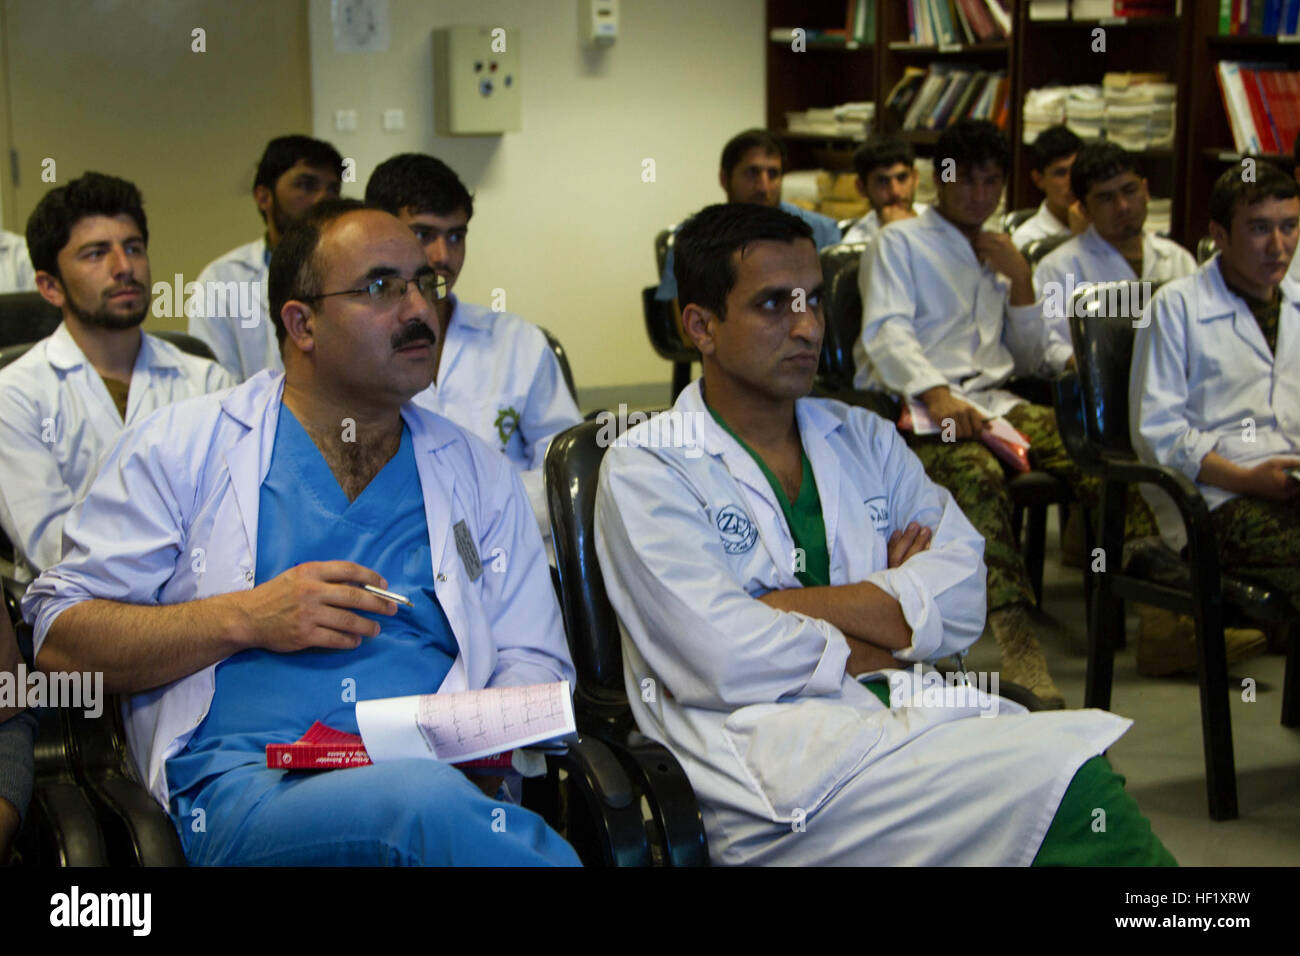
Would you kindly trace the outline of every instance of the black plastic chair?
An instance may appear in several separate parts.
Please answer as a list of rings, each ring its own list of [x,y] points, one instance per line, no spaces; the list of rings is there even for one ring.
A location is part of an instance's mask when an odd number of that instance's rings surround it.
[[[541,330],[560,367],[563,377],[574,403],[578,404],[578,396],[574,379],[566,351],[560,342],[547,330],[543,328]]]
[[[672,400],[675,401],[679,394],[690,382],[692,364],[701,360],[698,351],[683,340],[677,326],[673,301],[662,301],[655,298],[657,286],[649,286],[642,289],[642,303],[648,337],[656,353],[673,364],[672,379]]]
[[[1207,262],[1218,250],[1212,237],[1206,236],[1198,240],[1196,248],[1196,254],[1198,265]]]
[[[999,224],[1002,231],[1009,234],[1037,213],[1038,207],[1032,206],[1008,211],[1003,214]]]
[[[1032,270],[1042,258],[1074,236],[1069,233],[1032,240],[1023,247],[1022,253]]]
[[[1297,612],[1283,595],[1263,585],[1222,574],[1209,509],[1194,483],[1175,469],[1138,461],[1130,440],[1128,391],[1134,334],[1131,317],[1100,315],[1107,286],[1076,293],[1069,312],[1078,370],[1057,379],[1058,421],[1067,451],[1082,470],[1103,480],[1099,544],[1106,556],[1122,555],[1127,494],[1131,486],[1147,481],[1167,491],[1177,506],[1188,536],[1186,560],[1162,543],[1136,549],[1123,569],[1116,560],[1093,579],[1085,706],[1106,709],[1110,707],[1115,649],[1124,629],[1124,601],[1132,600],[1191,615],[1195,620],[1208,805],[1212,820],[1229,820],[1238,816],[1224,633],[1225,603],[1257,622],[1292,622],[1284,682],[1281,719],[1283,726],[1300,726],[1300,637],[1295,623]]]
[[[601,424],[587,421],[555,437],[547,453],[544,472],[566,631],[578,678],[574,701],[579,730],[608,743],[649,803],[655,862],[673,866],[708,864],[707,842],[697,801],[682,766],[667,748],[637,732],[625,693],[620,628],[605,590],[595,550],[594,508],[599,469],[605,450],[596,443]]]
[[[216,362],[216,358],[210,347],[204,341],[187,333],[174,330],[156,330],[149,333],[167,341],[183,351],[189,354]]]
[[[61,310],[50,304],[37,292],[0,293],[0,348],[17,344],[35,342],[50,335],[62,320]]]
[[[863,309],[858,277],[864,244],[839,244],[823,250],[821,256],[826,294],[824,301],[825,329],[815,394],[862,406],[894,422],[898,420],[902,405],[897,397],[886,393],[853,389],[854,361],[851,351],[861,332]],[[1063,526],[1074,495],[1065,482],[1046,472],[1032,472],[1013,477],[1007,484],[1014,505],[1012,529],[1018,540],[1024,527],[1023,554],[1037,603],[1041,606],[1043,573],[1045,558],[1048,508],[1053,505],[1060,507]],[[1052,404],[1046,384],[1028,380],[1014,380],[1006,386],[1027,400],[1041,404]]]

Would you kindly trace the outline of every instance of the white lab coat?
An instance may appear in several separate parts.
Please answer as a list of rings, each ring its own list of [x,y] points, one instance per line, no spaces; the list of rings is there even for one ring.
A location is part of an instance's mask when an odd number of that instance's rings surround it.
[[[1023,249],[1029,242],[1058,235],[1067,235],[1070,231],[1069,225],[1060,221],[1049,209],[1046,199],[1044,199],[1033,216],[1023,222],[1011,232],[1012,243],[1019,249]]]
[[[452,296],[452,313],[440,361],[437,382],[415,397],[414,402],[461,425],[506,455],[519,473],[544,538],[549,538],[549,518],[541,470],[549,443],[555,435],[583,420],[570,393],[557,360],[540,329],[516,315],[466,303]]]
[[[877,210],[872,209],[865,215],[853,223],[844,234],[841,243],[846,244],[863,243],[872,241],[879,233],[882,228]],[[913,211],[919,216],[924,213],[929,207],[926,203],[913,202]]]
[[[25,238],[14,233],[0,230],[0,294],[36,290],[35,272],[30,260]]]
[[[800,587],[793,569],[794,544],[772,490],[752,458],[708,414],[697,382],[684,389],[673,410],[698,422],[694,448],[636,447],[650,435],[649,423],[633,430],[604,457],[596,503],[596,547],[607,591],[622,625],[626,690],[640,731],[668,746],[682,763],[701,802],[712,858],[717,863],[1024,864],[1031,862],[1075,770],[1121,735],[1130,722],[1098,710],[1031,714],[1001,698],[997,719],[974,719],[975,707],[901,706],[891,710],[844,672],[849,650],[842,632],[824,620],[776,610],[754,599],[769,590]],[[958,652],[978,638],[985,620],[983,541],[945,490],[931,481],[892,425],[867,411],[830,401],[803,398],[796,405],[798,425],[821,497],[833,584],[870,581],[898,600],[913,633],[912,646],[896,654],[903,661],[923,661]],[[887,535],[914,520],[934,529],[932,546],[897,569],[887,568]]]
[[[1135,336],[1129,391],[1130,431],[1135,449],[1143,460],[1173,467],[1195,482],[1205,455],[1213,450],[1235,464],[1250,467],[1275,456],[1300,456],[1300,299],[1294,286],[1283,282],[1276,355],[1271,354],[1261,329],[1246,303],[1224,285],[1217,253],[1192,275],[1161,287],[1147,307]],[[1163,533],[1178,541],[1172,530],[1181,526],[1171,502],[1152,500]],[[1225,489],[1197,482],[1210,510],[1236,496]]]
[[[934,386],[947,385],[953,393],[999,416],[1024,399],[998,388],[1015,373],[1026,375],[1059,370],[1064,365],[1045,362],[1045,333],[1040,302],[1015,308],[1009,305],[1010,280],[977,260],[971,242],[932,207],[918,218],[891,224],[864,253],[859,279],[864,309],[862,332],[854,346],[855,388],[886,390],[913,397]]]
[[[188,332],[209,344],[218,362],[242,382],[264,368],[282,372],[283,362],[274,326],[269,315],[267,247],[265,237],[232,250],[207,265],[198,276],[198,283],[204,291],[202,307],[191,313],[187,298]],[[242,315],[241,310],[227,305],[224,315],[208,314],[208,288],[231,283],[256,283],[258,306],[254,314]]]
[[[168,406],[127,432],[83,501],[67,518],[65,560],[33,582],[23,599],[23,614],[33,625],[37,654],[56,616],[70,606],[97,597],[138,604],[177,604],[254,586],[261,482],[269,471],[285,376],[265,371],[233,390]],[[459,654],[441,686],[427,688],[432,693],[573,679],[574,673],[544,552],[516,474],[503,457],[455,425],[407,403],[400,412],[411,433],[425,504],[436,594],[457,641]],[[165,686],[129,697],[123,706],[131,752],[152,795],[167,806],[166,760],[181,751],[208,711],[214,691],[215,664]],[[466,522],[482,561],[482,574],[473,582],[458,551],[453,529],[458,521]]]
[[[166,341],[144,333],[133,370],[124,423],[100,375],[87,360],[63,323],[0,373],[0,441],[6,463],[0,478],[0,525],[16,548],[18,576],[24,581],[58,562],[62,554],[62,529],[67,512],[91,484],[103,460],[126,427],[141,420],[160,407],[190,397],[224,389],[235,384],[229,373],[210,360],[187,354]]]
[[[1044,315],[1048,325],[1048,355],[1063,361],[1074,353],[1068,321],[1069,291],[1092,283],[1143,280],[1155,284],[1190,275],[1197,269],[1194,257],[1177,243],[1150,232],[1144,232],[1142,276],[1136,275],[1126,259],[1090,225],[1082,234],[1066,241],[1040,260],[1034,274],[1035,289],[1044,302]],[[1050,288],[1061,291],[1048,295],[1048,282],[1053,284]]]

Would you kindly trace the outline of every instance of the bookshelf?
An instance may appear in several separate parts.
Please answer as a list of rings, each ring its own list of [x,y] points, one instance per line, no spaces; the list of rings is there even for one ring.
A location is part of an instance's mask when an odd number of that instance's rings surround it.
[[[1247,35],[1219,36],[1217,4],[1194,4],[1189,45],[1190,107],[1196,123],[1190,132],[1186,150],[1187,164],[1183,202],[1186,239],[1193,243],[1208,232],[1207,198],[1215,180],[1230,163],[1239,163],[1242,157],[1236,148],[1218,84],[1217,71],[1220,60],[1279,65],[1289,70],[1300,70],[1300,45],[1295,38]],[[1275,162],[1286,173],[1291,173],[1295,162],[1288,148],[1284,153],[1255,153],[1250,155]]]
[[[1026,91],[1047,86],[1099,84],[1108,72],[1164,72],[1177,89],[1173,146],[1139,151],[1139,169],[1149,182],[1152,196],[1172,199],[1171,226],[1174,237],[1184,242],[1186,206],[1180,184],[1185,180],[1189,110],[1187,49],[1192,22],[1188,7],[1207,7],[1205,0],[1183,0],[1184,15],[1070,20],[1031,20],[1028,3],[1019,3],[1016,17],[1013,96],[1017,97],[1017,120]],[[1012,144],[1014,160],[1007,205],[1009,209],[1038,205],[1042,198],[1030,179],[1031,153],[1029,145],[1022,143],[1019,124]],[[1104,29],[1105,52],[1093,50],[1097,29]]]

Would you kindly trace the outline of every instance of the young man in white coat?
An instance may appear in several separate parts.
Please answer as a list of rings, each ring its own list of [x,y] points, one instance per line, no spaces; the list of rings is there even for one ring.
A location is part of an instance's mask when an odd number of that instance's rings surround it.
[[[504,457],[452,423],[409,403],[431,381],[436,333],[431,304],[442,288],[407,226],[352,199],[324,202],[285,236],[272,259],[269,277],[273,313],[285,353],[285,373],[263,371],[236,389],[165,408],[126,435],[66,527],[66,559],[34,582],[22,601],[41,668],[103,671],[106,689],[123,694],[131,755],[150,792],[170,811],[190,862],[221,865],[388,865],[468,863],[575,864],[575,853],[535,815],[490,797],[454,767],[431,760],[400,760],[315,774],[289,774],[266,767],[265,745],[296,741],[315,721],[356,734],[355,700],[573,679],[573,671],[541,541],[518,478]],[[359,586],[389,588],[410,600],[402,607]],[[493,568],[493,552],[508,558]]]
[[[504,453],[520,474],[543,536],[549,538],[549,519],[541,470],[547,448],[553,436],[583,420],[556,357],[541,329],[514,314],[463,301],[452,294],[434,304],[438,322],[434,383],[414,400],[472,432]],[[455,172],[434,156],[404,153],[379,164],[366,187],[366,202],[393,214],[409,226],[424,249],[430,267],[445,280],[450,294],[464,265],[473,199]]]
[[[1086,227],[1085,215],[1071,191],[1070,171],[1077,154],[1083,145],[1082,140],[1064,125],[1046,128],[1035,139],[1030,150],[1031,162],[1030,176],[1035,187],[1044,193],[1044,199],[1033,216],[1023,222],[1011,233],[1012,243],[1018,249],[1023,250],[1029,241],[1080,232]]]
[[[0,447],[6,449],[0,471],[0,526],[15,547],[15,576],[25,581],[60,560],[64,516],[92,483],[101,462],[126,428],[171,402],[229,387],[235,380],[215,362],[188,354],[139,328],[148,314],[151,290],[147,222],[138,189],[124,180],[94,172],[47,192],[28,219],[27,236],[41,296],[63,312],[57,329],[0,372]]]
[[[983,541],[944,489],[930,481],[891,423],[857,407],[806,397],[812,386],[823,331],[821,270],[809,227],[779,210],[745,204],[707,207],[684,225],[678,240],[677,276],[687,333],[702,355],[703,377],[683,391],[674,408],[694,440],[664,440],[664,430],[641,425],[605,453],[596,503],[596,546],[607,589],[622,626],[626,685],[637,725],[680,759],[701,802],[712,859],[719,864],[1018,865],[1172,862],[1100,754],[1131,722],[1101,711],[1029,714],[1011,702],[975,692],[924,697],[925,679],[907,667],[963,650],[978,637],[984,621]],[[1099,838],[1087,824],[1098,805],[1126,821]]]
[[[301,134],[274,138],[266,146],[255,175],[252,194],[266,230],[263,237],[229,251],[207,265],[197,277],[203,293],[201,307],[188,314],[188,332],[207,343],[220,363],[242,382],[264,368],[282,370],[282,359],[268,305],[267,272],[273,250],[285,232],[317,202],[340,195],[343,160],[333,145]]]
[[[1149,197],[1147,180],[1139,175],[1134,155],[1109,141],[1097,141],[1082,147],[1070,168],[1070,183],[1090,223],[1086,229],[1047,254],[1035,268],[1034,283],[1045,303],[1044,311],[1049,327],[1051,354],[1073,354],[1066,312],[1070,291],[1093,282],[1142,281],[1145,288],[1193,273],[1197,269],[1194,257],[1179,244],[1144,228]]]
[[[1209,198],[1210,231],[1219,252],[1191,276],[1166,284],[1155,295],[1136,330],[1130,384],[1131,434],[1142,459],[1175,468],[1196,482],[1210,509],[1223,567],[1247,577],[1256,577],[1279,589],[1300,608],[1300,427],[1300,290],[1285,278],[1296,251],[1300,225],[1300,186],[1271,164],[1260,161],[1252,182],[1243,182],[1240,166],[1223,172]]]
[[[1051,407],[1036,405],[1001,387],[1014,375],[1029,377],[1059,372],[1072,357],[1069,350],[1048,351],[1041,302],[1035,297],[1029,265],[1006,233],[982,228],[1002,196],[1010,152],[1002,134],[988,121],[961,120],[944,129],[936,148],[937,204],[920,216],[883,229],[865,257],[859,276],[864,308],[862,333],[854,348],[856,388],[887,390],[905,398],[928,416],[938,433],[914,438],[911,445],[931,478],[948,489],[985,539],[988,571],[989,626],[1002,654],[1002,678],[1027,687],[1049,706],[1064,707],[1065,699],[1052,680],[1029,611],[1035,596],[1012,524],[1012,506],[1005,467],[980,439],[991,418],[1001,416],[1031,439],[1030,464],[1067,480],[1078,494],[1091,487],[1064,451]]]
[[[35,273],[31,263],[24,236],[0,230],[0,294],[29,291],[36,291]]]
[[[845,230],[842,243],[864,243],[873,240],[883,226],[917,216],[928,208],[927,204],[913,202],[919,176],[915,166],[915,153],[910,144],[895,136],[880,136],[866,143],[854,153],[855,188],[871,205],[871,210]]]

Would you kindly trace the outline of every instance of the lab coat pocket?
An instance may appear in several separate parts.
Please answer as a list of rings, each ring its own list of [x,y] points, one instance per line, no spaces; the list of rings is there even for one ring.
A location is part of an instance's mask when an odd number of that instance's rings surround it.
[[[793,703],[758,704],[742,708],[728,716],[722,729],[728,745],[756,793],[766,804],[769,817],[776,822],[790,822],[814,813],[862,766],[882,736],[881,711],[869,715],[842,701],[806,699]]]

